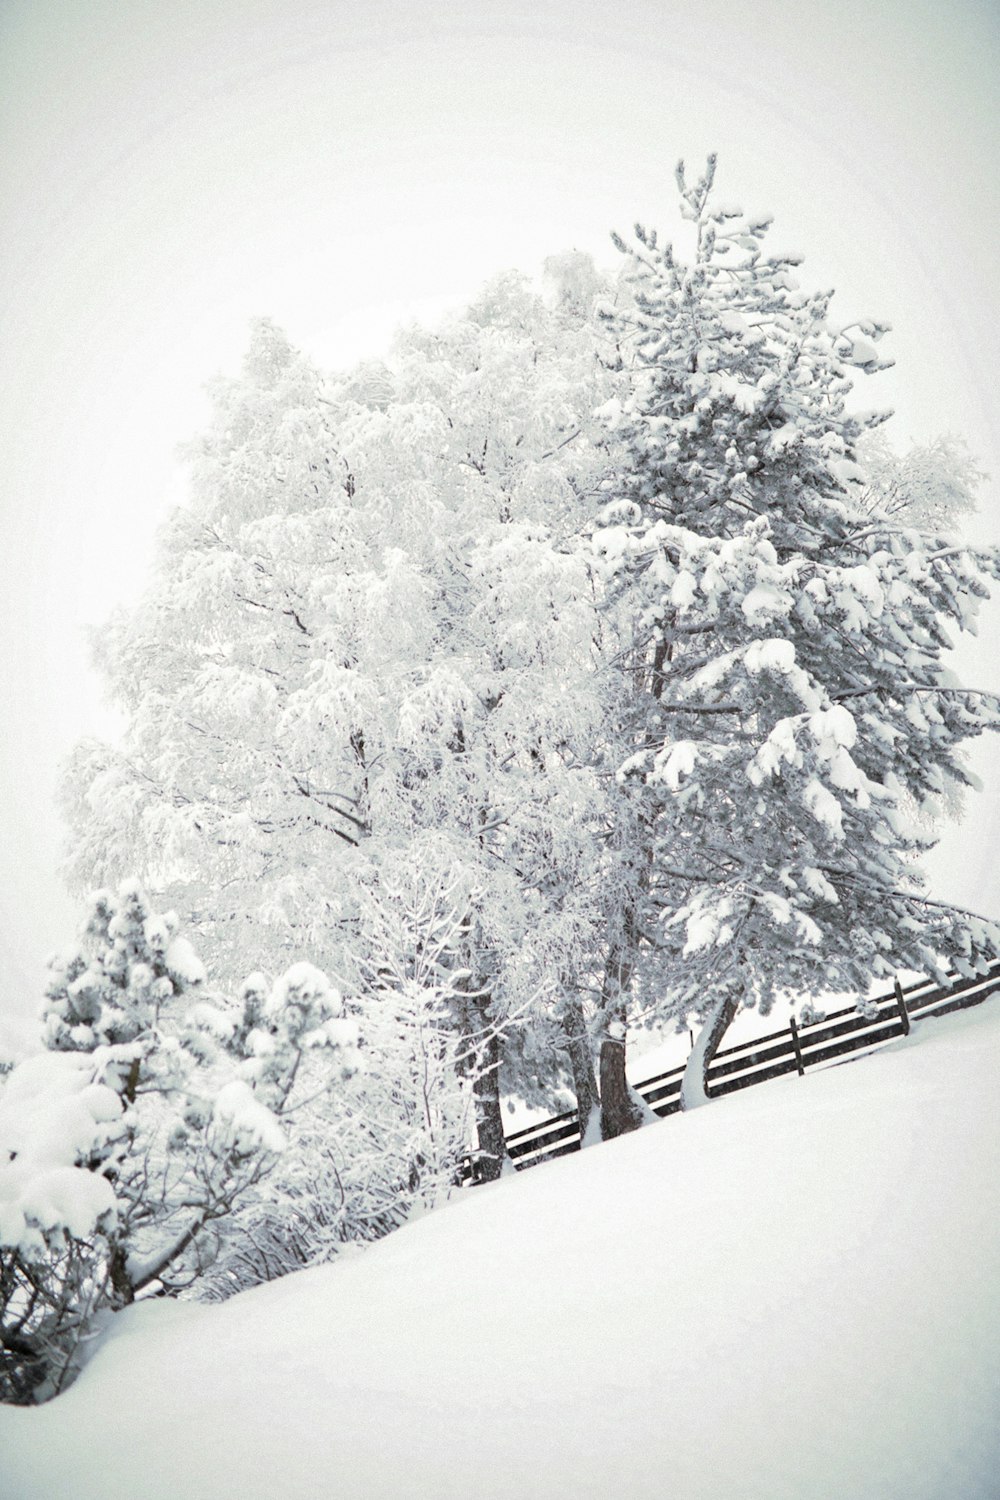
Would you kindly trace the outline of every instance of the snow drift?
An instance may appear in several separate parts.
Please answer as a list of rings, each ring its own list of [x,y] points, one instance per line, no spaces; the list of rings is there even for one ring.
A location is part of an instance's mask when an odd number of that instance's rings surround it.
[[[788,1077],[469,1195],[371,1248],[213,1306],[145,1303],[120,1316],[76,1386],[46,1408],[0,1410],[0,1490],[7,1500],[288,1500],[528,1497],[676,1496],[678,1500],[984,1500],[997,1494],[1000,1361],[1000,1183],[995,1085],[1000,1061],[1000,1000],[966,1013],[918,1023],[911,1038],[882,1054],[802,1079]]]

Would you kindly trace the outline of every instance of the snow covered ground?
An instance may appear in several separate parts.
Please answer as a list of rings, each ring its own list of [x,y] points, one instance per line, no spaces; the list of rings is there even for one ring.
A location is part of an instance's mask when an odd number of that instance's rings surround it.
[[[1000,1493],[1000,1115],[994,1102],[1000,1066],[1000,999],[972,1011],[916,1025],[912,1038],[882,1053],[805,1079],[785,1078],[468,1195],[368,1250],[213,1306],[147,1303],[122,1314],[74,1389],[42,1409],[0,1409],[0,1493],[8,1500],[450,1500],[660,1497],[695,1500],[991,1500]]]

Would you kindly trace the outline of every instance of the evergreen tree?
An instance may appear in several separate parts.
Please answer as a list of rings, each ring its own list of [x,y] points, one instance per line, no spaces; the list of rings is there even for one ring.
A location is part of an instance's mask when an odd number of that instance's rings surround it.
[[[878,346],[887,328],[873,321],[840,328],[829,321],[831,293],[803,293],[793,275],[797,257],[764,253],[768,224],[713,201],[714,157],[693,187],[678,168],[682,216],[693,227],[694,253],[688,264],[639,225],[628,255],[635,309],[612,317],[619,347],[630,351],[631,393],[604,413],[628,454],[594,543],[632,642],[633,747],[619,774],[638,791],[645,831],[633,928],[654,924],[661,1016],[706,1020],[683,1086],[686,1105],[704,1099],[706,1069],[739,1007],[769,1008],[782,990],[811,995],[828,988],[866,993],[872,981],[903,967],[941,975],[950,966],[968,973],[998,955],[998,932],[984,921],[928,899],[915,859],[933,842],[911,812],[934,805],[969,778],[961,752],[966,740],[1000,723],[994,698],[962,689],[946,663],[954,632],[974,626],[976,606],[1000,571],[996,551],[978,551],[908,522],[938,519],[922,500],[897,519],[900,503],[873,504],[858,445],[885,418],[852,414],[847,403],[854,373],[886,368]],[[905,493],[913,477],[904,464],[897,481]]]
[[[37,1400],[60,1391],[76,1372],[82,1344],[103,1312],[126,1305],[149,1286],[172,1294],[197,1282],[218,1257],[285,1150],[288,1135],[281,1118],[294,1122],[304,1099],[342,1085],[359,1070],[358,1031],[326,977],[306,962],[294,966],[271,987],[255,976],[243,988],[241,1015],[227,999],[204,992],[205,971],[172,914],[156,915],[139,885],[127,881],[117,893],[99,892],[91,899],[78,950],[52,964],[43,1020],[47,1050],[14,1068],[0,1096],[0,1400]]]

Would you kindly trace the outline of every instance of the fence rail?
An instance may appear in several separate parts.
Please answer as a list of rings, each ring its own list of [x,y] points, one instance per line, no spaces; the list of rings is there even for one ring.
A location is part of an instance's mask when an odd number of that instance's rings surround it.
[[[836,1064],[856,1054],[872,1052],[909,1033],[912,1019],[944,1014],[977,1004],[1000,989],[1000,964],[981,976],[956,976],[942,987],[927,979],[902,988],[898,979],[893,990],[868,1002],[863,1013],[853,1006],[833,1011],[810,1023],[797,1023],[793,1018],[789,1027],[719,1050],[708,1070],[708,1096],[717,1097],[784,1075]],[[577,1111],[568,1111],[508,1135],[507,1152],[519,1170],[581,1149]],[[664,1118],[680,1109],[680,1091],[685,1063],[632,1086],[655,1114]]]

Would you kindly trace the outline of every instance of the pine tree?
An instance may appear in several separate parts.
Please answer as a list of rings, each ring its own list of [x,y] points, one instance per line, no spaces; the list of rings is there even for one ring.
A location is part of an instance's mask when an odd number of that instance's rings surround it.
[[[631,646],[633,744],[619,774],[637,790],[647,831],[635,924],[655,931],[660,1014],[683,1022],[692,1011],[706,1021],[684,1083],[685,1104],[704,1099],[707,1069],[729,1023],[742,1005],[769,1009],[779,993],[816,994],[826,988],[859,992],[895,969],[972,972],[1000,952],[996,927],[928,898],[915,860],[933,841],[911,812],[939,804],[951,787],[968,783],[962,745],[1000,720],[994,699],[962,688],[946,664],[955,631],[973,628],[977,604],[1000,569],[996,551],[976,551],[871,501],[858,443],[885,418],[853,414],[847,403],[854,375],[886,368],[878,347],[887,327],[874,321],[839,328],[829,321],[831,294],[801,292],[793,274],[797,257],[764,253],[768,223],[712,201],[715,160],[692,187],[678,168],[682,217],[693,227],[694,251],[688,264],[640,225],[628,254],[635,309],[612,318],[619,347],[629,352],[632,393],[604,413],[628,453],[594,542]]]
[[[180,930],[176,913],[156,914],[138,883],[126,881],[117,893],[98,892],[91,898],[79,948],[66,959],[53,960],[43,1019],[43,1037],[52,1051],[90,1054],[99,1080],[118,1095],[122,1112],[110,1151],[88,1161],[114,1184],[118,1218],[110,1244],[110,1275],[115,1298],[124,1303],[170,1268],[184,1282],[192,1273],[184,1258],[190,1249],[199,1265],[206,1227],[231,1213],[237,1200],[271,1167],[285,1140],[276,1117],[286,1103],[299,1055],[292,1040],[268,1044],[267,1063],[237,1072],[244,1055],[234,1043],[228,1005],[211,1000],[204,990],[205,968]],[[290,1008],[289,1017],[308,1013]]]
[[[14,1068],[0,1095],[0,1400],[34,1401],[59,1392],[76,1373],[82,1343],[103,1313],[127,1304],[148,1287],[174,1293],[197,1283],[239,1229],[285,1149],[303,1101],[342,1088],[359,1070],[358,1029],[325,975],[307,963],[296,964],[271,987],[255,975],[243,987],[241,1007],[205,989],[205,971],[172,913],[156,915],[138,884],[127,881],[118,892],[93,895],[77,950],[52,964],[43,1019],[47,1050]]]

